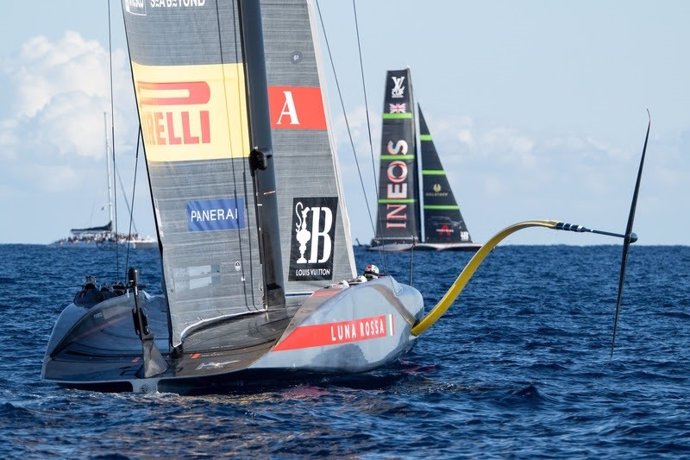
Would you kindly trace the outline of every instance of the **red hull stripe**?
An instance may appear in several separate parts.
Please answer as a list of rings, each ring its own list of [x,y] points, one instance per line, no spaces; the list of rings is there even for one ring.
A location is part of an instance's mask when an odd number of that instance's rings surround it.
[[[273,350],[280,351],[341,344],[375,339],[393,335],[393,317],[389,314],[346,321],[300,326],[296,328],[281,342]]]
[[[312,297],[324,297],[331,296],[337,294],[341,292],[339,289],[322,289],[315,291],[312,293]]]

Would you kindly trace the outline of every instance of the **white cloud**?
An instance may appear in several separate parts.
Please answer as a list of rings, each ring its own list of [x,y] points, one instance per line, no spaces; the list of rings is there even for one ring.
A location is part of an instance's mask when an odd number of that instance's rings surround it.
[[[0,146],[2,150],[23,151],[22,158],[29,156],[40,162],[51,161],[54,155],[77,158],[91,157],[98,160],[104,156],[105,128],[103,115],[106,111],[110,120],[109,54],[107,50],[95,40],[86,40],[75,32],[66,32],[58,41],[52,42],[42,36],[32,38],[23,45],[18,56],[6,65],[4,72],[8,77],[14,99],[11,103],[13,110],[5,112],[5,119],[0,121]],[[113,53],[115,108],[126,107],[125,112],[133,113],[134,107],[128,63],[125,53],[120,50]],[[118,109],[116,119],[123,118]],[[132,128],[128,127],[122,132],[131,132]]]
[[[30,182],[36,184],[39,190],[46,192],[60,192],[70,190],[78,189],[82,183],[81,174],[69,165],[36,165],[29,168],[23,168],[20,174]]]
[[[19,113],[32,116],[45,107],[56,97],[61,94],[80,93],[90,96],[106,97],[108,93],[108,52],[96,41],[83,39],[77,32],[67,32],[58,42],[52,43],[46,38],[41,36],[30,39],[22,48],[19,65],[10,73],[18,89],[17,94],[16,108]]]
[[[16,128],[17,124],[16,120],[7,119],[5,120],[0,120],[0,158],[10,161],[14,161],[17,157],[17,153],[14,147],[20,143]]]
[[[472,131],[468,129],[459,129],[456,134],[457,138],[461,143],[465,144],[470,147],[471,147],[475,144],[475,140]]]

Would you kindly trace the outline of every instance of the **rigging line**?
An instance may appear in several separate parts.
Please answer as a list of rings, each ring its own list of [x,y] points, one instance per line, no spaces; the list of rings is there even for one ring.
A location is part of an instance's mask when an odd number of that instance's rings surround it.
[[[240,228],[237,229],[237,233],[239,242],[242,276],[245,281],[243,287],[245,298],[247,297],[247,284],[250,287],[249,292],[251,299],[250,305],[256,312],[262,308],[257,308],[257,301],[255,297],[254,280],[254,259],[252,256],[254,249],[252,242],[252,226],[248,224],[246,228],[247,233],[247,237],[249,268],[249,283],[246,282],[247,274],[245,268],[243,254],[244,254]],[[240,126],[245,126],[251,129],[249,120],[244,119],[244,113],[241,109],[241,103],[247,105],[246,95],[247,93],[247,81],[244,82],[244,91],[241,83],[245,77],[246,72],[240,72],[239,66],[235,66],[235,72],[236,90],[238,95],[244,92],[245,100],[243,101],[238,96],[237,100],[238,108],[237,112],[240,119]],[[237,8],[233,8],[233,24],[239,25],[239,28],[234,27],[235,38],[234,45],[235,60],[239,62],[241,57],[243,71],[245,68],[245,59],[243,53],[238,47],[238,43],[243,43],[242,25],[242,20],[236,16],[236,13],[241,7],[237,1]],[[247,169],[248,161],[241,161],[242,167],[242,184],[244,197],[249,197],[250,195],[248,188]],[[235,163],[233,160],[233,179],[235,197],[237,193],[237,182],[235,178]],[[250,213],[248,200],[244,200],[245,212],[248,217]],[[254,211],[257,220],[260,218],[256,212],[256,201],[257,197],[255,193],[254,197],[255,207]],[[247,138],[247,145],[250,151],[252,150],[251,139]],[[252,181],[252,190],[254,190],[254,184]],[[236,38],[239,34],[239,40]],[[260,234],[257,238],[261,238]]]
[[[125,193],[125,189],[119,169],[115,171],[116,175],[125,203],[125,205],[130,216],[128,235],[131,237],[132,233],[132,225],[135,232],[138,233],[138,230],[135,223],[133,221],[132,212],[132,208],[130,204],[130,201]],[[134,196],[132,196],[132,204],[134,200]],[[136,175],[133,179],[136,180]]]
[[[359,31],[357,9],[355,0],[352,1],[357,42],[360,71],[361,80],[365,105],[365,113],[367,125],[367,130],[372,169],[374,185],[374,189],[377,190],[377,200],[378,198],[378,191],[376,179],[376,165],[374,156],[373,143],[371,135],[372,129],[371,130],[370,114],[368,108],[368,100],[364,72],[363,55],[361,45],[361,40]]]
[[[413,246],[411,250],[410,251],[410,255],[409,276],[409,285],[412,286],[413,284],[413,268],[414,254],[415,250],[414,249],[415,243],[413,239]]]
[[[110,158],[110,148],[108,134],[107,112],[105,110],[103,113],[104,131],[104,149],[106,169],[106,179],[107,193],[106,197],[107,201],[107,209],[110,228],[110,232],[112,229],[113,218],[112,211],[111,187]]]
[[[232,173],[232,193],[236,204],[238,200],[237,183],[237,174],[232,147],[233,131],[231,127],[231,112],[228,103],[228,89],[226,84],[227,80],[224,57],[223,44],[219,5],[216,1],[216,14],[220,62],[226,121],[229,125],[227,130],[228,144],[230,148],[230,156],[229,160]],[[235,13],[239,7],[238,3],[233,0],[232,15],[233,33],[235,34],[234,47],[234,55],[236,63],[240,63],[237,41],[237,30],[236,25],[240,22]],[[241,230],[238,224],[236,233],[237,237],[241,271],[243,279],[247,279],[244,264],[244,256],[242,236]],[[242,283],[245,302],[245,307],[249,307],[256,308],[254,293],[252,288],[248,296],[247,289],[247,283]],[[235,65],[235,78],[237,95],[241,94],[239,65]],[[242,119],[241,105],[236,112],[240,114],[240,126],[245,126],[245,120]],[[247,225],[249,244],[251,244],[251,226]],[[251,256],[249,259],[250,271],[252,270]],[[248,206],[245,205],[245,210],[249,216]],[[241,104],[241,98],[237,97],[237,103]],[[251,302],[247,301],[251,295]]]
[[[343,98],[337,72],[334,63],[325,27],[318,0],[315,1],[315,2],[325,42],[328,55],[335,81],[338,95],[346,126],[346,131],[347,131],[354,158],[363,195],[364,195],[365,203],[372,230],[375,231],[372,215],[367,195],[359,162],[356,154],[356,150],[349,122],[349,119],[346,112]]]
[[[255,292],[253,288],[254,284],[254,273],[252,260],[251,253],[252,249],[251,240],[251,230],[248,225],[249,250],[250,254],[249,285],[251,287],[250,292],[253,306],[256,306]],[[247,187],[248,183],[246,175],[246,171],[243,174],[243,184],[245,196],[248,196],[248,192]],[[249,214],[248,204],[245,200],[245,210],[248,216]],[[241,267],[243,271],[243,276],[245,275],[244,268],[245,267]],[[246,281],[244,284],[245,294],[246,292]]]
[[[371,127],[365,79],[364,74],[363,55],[361,45],[361,39],[359,31],[357,10],[356,5],[356,1],[352,0],[353,11],[358,51],[358,56],[360,69],[360,73],[364,99],[365,103],[365,113],[367,124],[367,130],[372,170],[372,180],[374,184],[374,188],[376,199],[377,213],[378,211],[379,191],[377,180],[376,162],[374,156],[373,143],[371,135],[372,130]],[[375,225],[370,215],[371,224],[374,235],[378,235],[384,236],[383,227],[381,221],[377,217]],[[385,251],[381,250],[379,252],[382,258],[383,269],[387,271],[387,263]]]
[[[141,123],[139,126],[137,133],[137,144],[135,154],[135,159],[134,178],[132,192],[132,205],[129,209],[130,213],[129,225],[129,229],[128,233],[130,242],[127,246],[126,256],[125,261],[125,267],[129,267],[129,258],[131,247],[131,240],[133,221],[134,200],[136,192],[139,153],[141,137]]]
[[[113,174],[113,191],[114,235],[115,248],[116,268],[116,273],[120,274],[119,263],[119,245],[117,240],[118,236],[117,202],[117,196],[115,184],[116,164],[115,159],[116,155],[115,142],[114,111],[113,79],[112,60],[112,37],[111,14],[111,2],[108,0],[107,4],[108,10],[108,36],[109,58],[109,81],[110,99],[111,121],[112,156]]]
[[[252,254],[254,250],[252,232],[252,226],[247,224],[246,230],[247,234],[248,257],[249,263],[249,283],[246,282],[247,272],[244,265],[244,250],[239,227],[237,231],[239,243],[242,275],[244,280],[243,287],[245,298],[247,297],[247,286],[249,286],[249,294],[251,297],[250,306],[256,311],[260,311],[262,307],[257,308],[257,299],[255,298],[254,279],[254,258]],[[246,71],[240,73],[240,67],[236,65],[235,70],[236,91],[238,95],[244,93],[245,97],[244,101],[238,97],[237,100],[240,126],[246,126],[249,132],[251,128],[250,121],[243,118],[245,113],[249,116],[249,107],[246,113],[241,110],[243,104],[248,105],[247,96],[247,89],[248,79],[245,78]],[[245,58],[242,50],[238,48],[238,43],[243,43],[243,35],[242,30],[243,24],[241,18],[235,15],[241,7],[239,0],[236,8],[233,8],[233,24],[238,24],[239,28],[234,28],[235,37],[234,46],[235,60],[239,62],[241,56],[242,70],[246,69],[245,62]],[[249,163],[246,159],[241,162],[242,166],[242,185],[244,197],[249,197],[247,167]],[[237,194],[237,182],[235,178],[235,163],[233,159],[233,177],[234,193]],[[245,212],[248,217],[250,213],[248,200],[244,200]],[[257,197],[255,193],[254,198],[254,211],[257,221],[259,218],[257,211],[256,202]],[[248,135],[246,146],[252,151],[251,140]],[[256,230],[259,239],[263,237]],[[252,181],[252,190],[254,190],[254,184]],[[261,245],[257,249],[261,252]],[[239,34],[239,40],[236,38]],[[263,257],[260,255],[259,260]]]

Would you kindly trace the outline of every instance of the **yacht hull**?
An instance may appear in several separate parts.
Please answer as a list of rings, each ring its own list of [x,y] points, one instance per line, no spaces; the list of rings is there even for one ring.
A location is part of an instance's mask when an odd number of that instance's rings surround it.
[[[419,251],[477,251],[482,245],[478,243],[418,243],[414,244],[408,243],[388,243],[390,244],[370,245],[367,249],[371,251],[398,252],[402,252],[414,250]]]
[[[415,338],[409,330],[423,315],[423,298],[416,289],[396,282],[391,276],[355,285],[344,283],[319,290],[288,307],[225,320],[199,330],[184,338],[182,348],[170,349],[165,298],[140,291],[138,301],[148,317],[153,343],[168,367],[158,375],[147,376],[142,341],[135,332],[132,316],[134,297],[131,293],[111,298],[90,306],[71,304],[63,311],[55,325],[44,360],[42,379],[68,387],[109,391],[200,393],[247,385],[310,379],[317,376],[343,376],[361,374],[393,363],[414,346]]]

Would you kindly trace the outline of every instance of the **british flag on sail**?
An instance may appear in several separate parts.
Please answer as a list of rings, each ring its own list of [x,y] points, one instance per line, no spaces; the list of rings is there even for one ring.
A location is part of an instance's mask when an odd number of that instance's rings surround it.
[[[389,113],[405,113],[407,112],[406,107],[406,103],[399,103],[397,104],[389,104]]]

